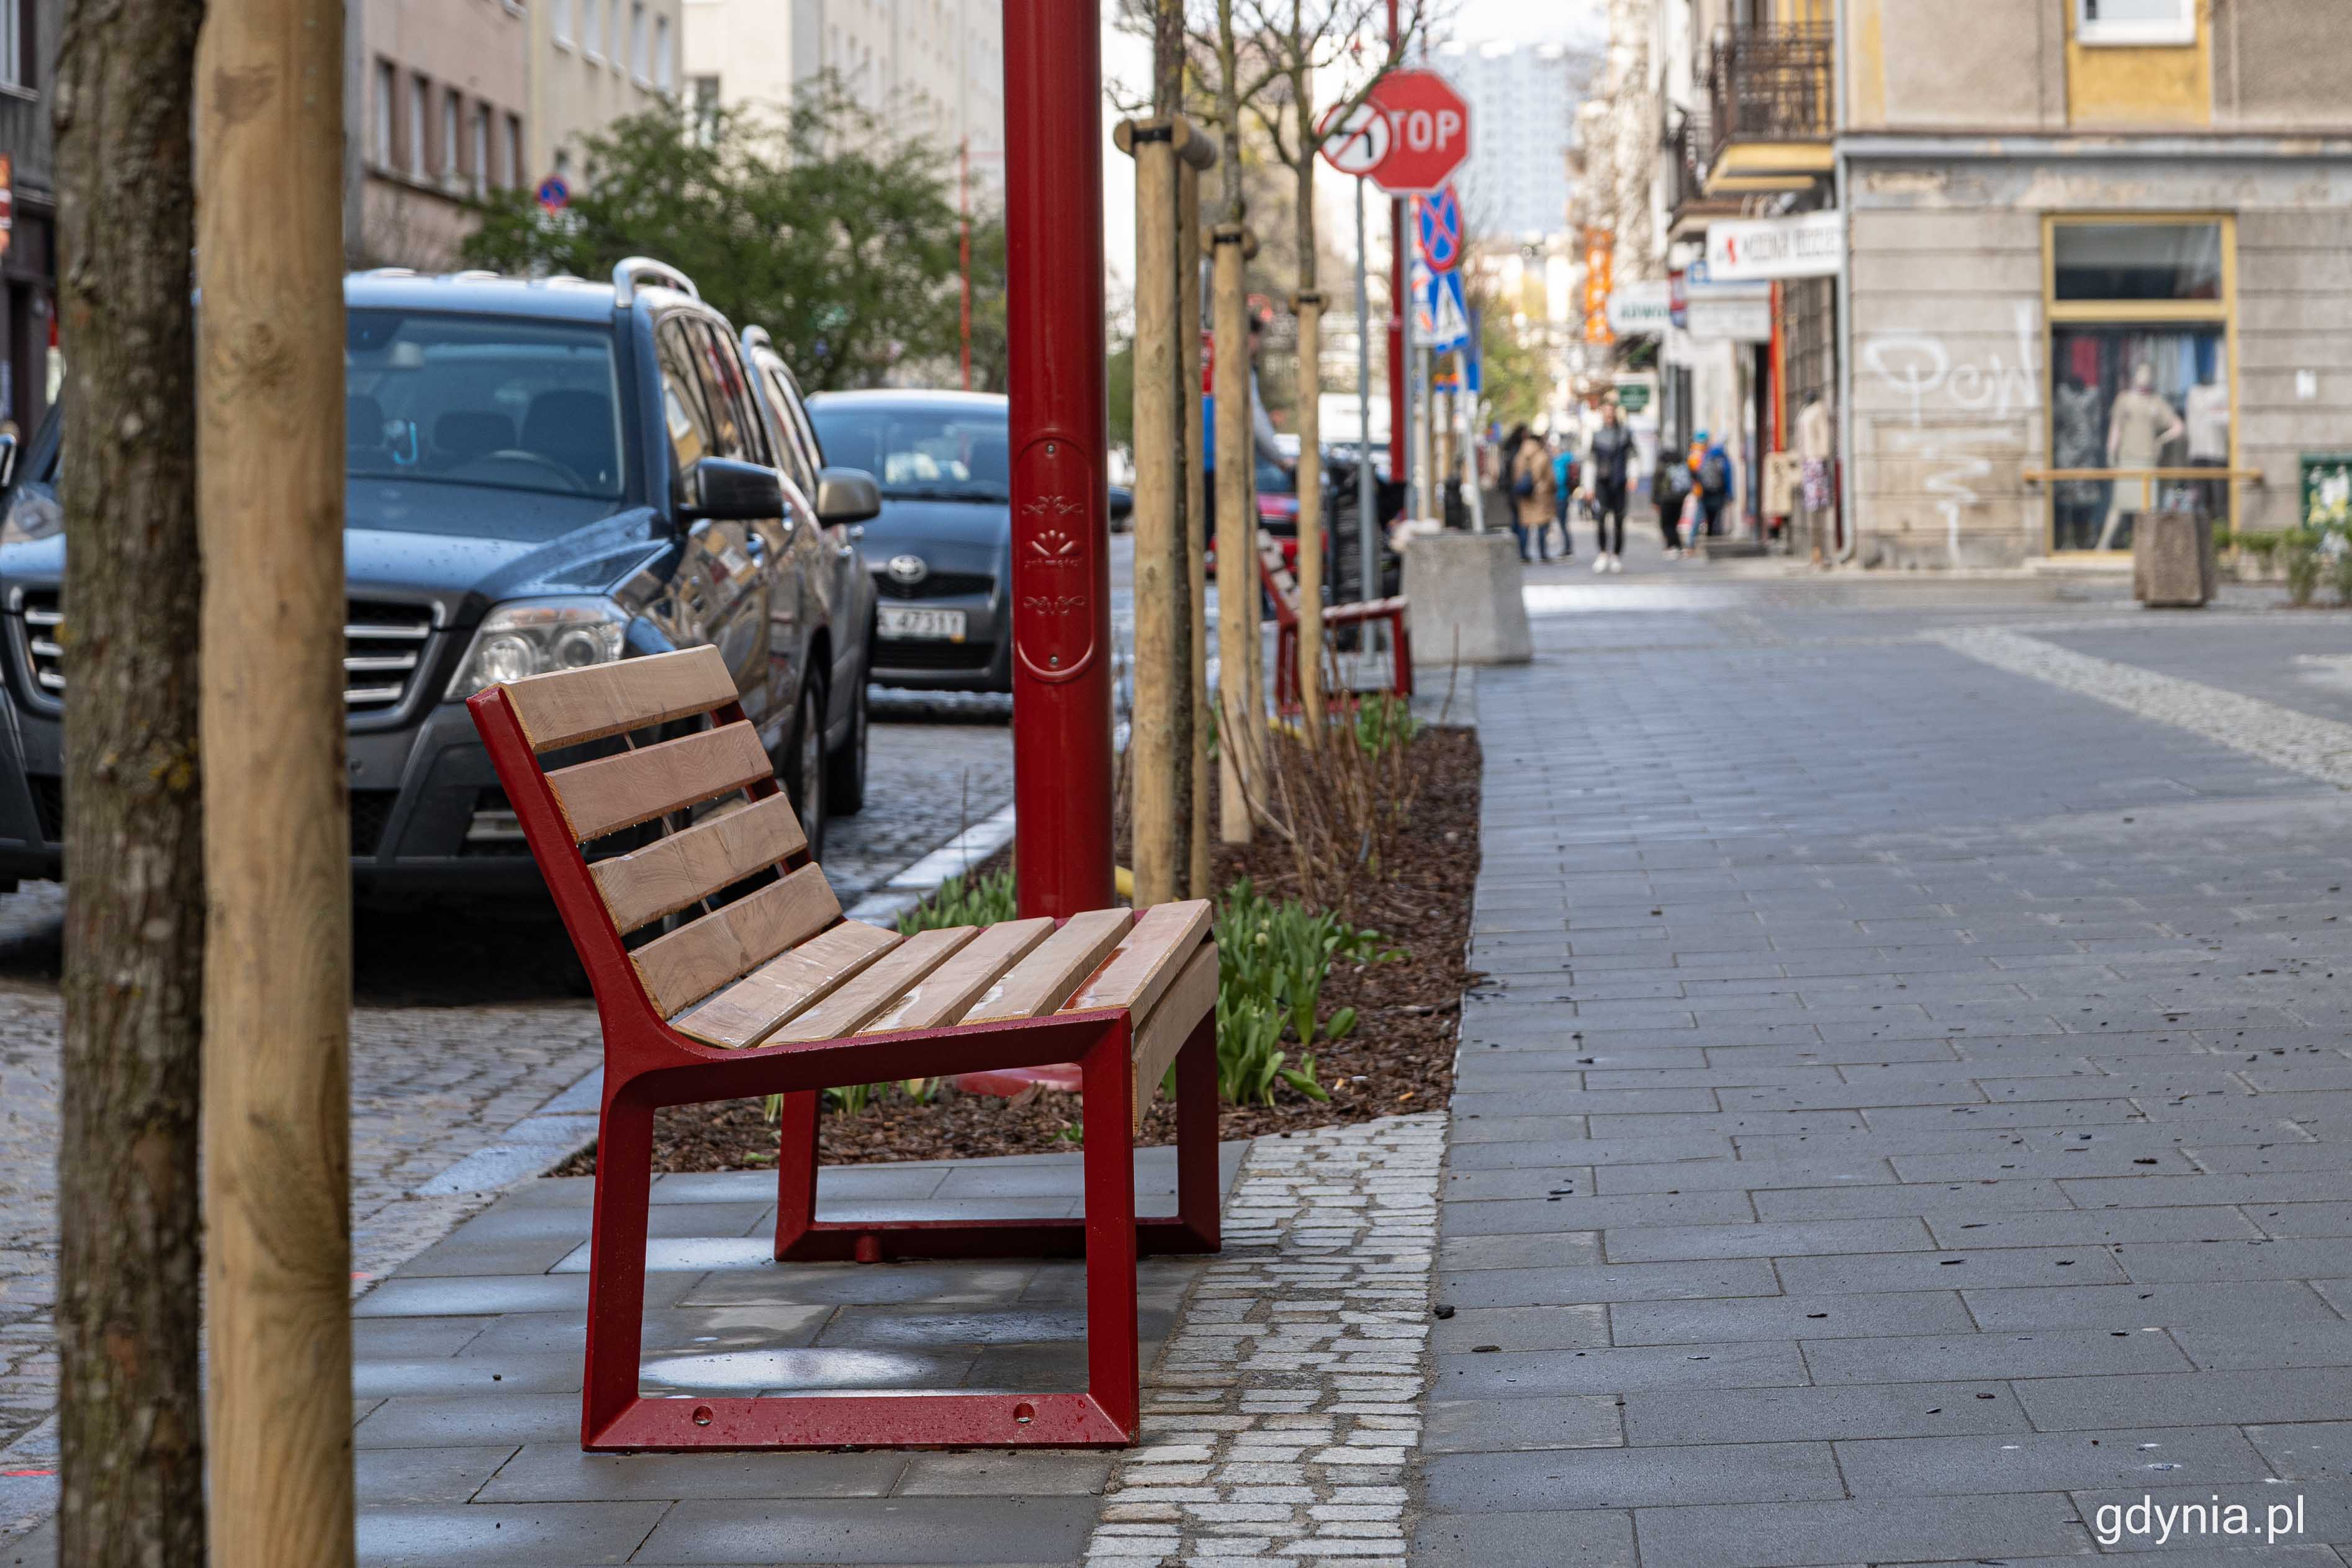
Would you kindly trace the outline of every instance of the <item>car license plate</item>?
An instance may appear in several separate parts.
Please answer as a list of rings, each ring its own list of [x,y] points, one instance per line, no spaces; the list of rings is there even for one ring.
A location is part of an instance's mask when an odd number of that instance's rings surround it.
[[[966,635],[966,611],[884,606],[878,609],[878,635],[886,638],[962,641]]]

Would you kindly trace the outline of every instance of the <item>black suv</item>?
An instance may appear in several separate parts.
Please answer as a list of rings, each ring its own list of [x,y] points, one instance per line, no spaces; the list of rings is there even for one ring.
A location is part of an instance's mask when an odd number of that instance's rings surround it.
[[[347,278],[347,676],[352,868],[362,888],[488,891],[532,889],[540,879],[462,701],[486,684],[707,643],[726,656],[742,699],[819,839],[824,807],[855,811],[862,784],[867,610],[829,587],[840,531],[879,510],[872,479],[850,469],[810,475],[748,365],[733,328],[673,268],[635,258],[603,283],[383,270]],[[55,492],[60,424],[54,413],[27,450],[0,521],[0,655],[11,700],[0,705],[0,879],[58,879],[62,869],[61,720],[71,672],[59,604],[66,542]]]

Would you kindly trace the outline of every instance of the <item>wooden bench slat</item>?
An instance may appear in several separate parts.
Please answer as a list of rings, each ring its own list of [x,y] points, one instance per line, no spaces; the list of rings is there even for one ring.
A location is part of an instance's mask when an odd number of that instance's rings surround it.
[[[869,964],[808,1009],[793,1017],[765,1042],[770,1045],[819,1042],[853,1036],[981,933],[980,926],[933,929],[915,933]]]
[[[962,1016],[961,1022],[975,1023],[1032,1017],[1055,1011],[1099,969],[1133,923],[1131,910],[1116,909],[1076,914],[999,980]]]
[[[1134,1131],[1140,1132],[1146,1114],[1166,1072],[1202,1018],[1215,1010],[1219,984],[1218,950],[1213,942],[1201,945],[1136,1028],[1134,1039],[1132,1093]]]
[[[856,1032],[863,1034],[938,1027],[958,1021],[965,1011],[1003,975],[1055,932],[1051,918],[1036,917],[992,925],[937,968],[912,985],[906,994]]]
[[[824,997],[902,942],[897,932],[856,921],[845,921],[789,949],[670,1022],[681,1032],[723,1049],[759,1046],[783,1024]]]
[[[1167,902],[1143,910],[1108,962],[1064,1005],[1063,1012],[1126,1006],[1139,1017],[1147,1015],[1211,928],[1213,909],[1208,900]]]
[[[782,792],[691,826],[636,851],[593,863],[590,869],[618,929],[625,933],[684,908],[806,847],[806,837],[787,797]]]
[[[746,721],[561,769],[546,774],[577,843],[585,842],[772,776],[772,766],[753,727]]]
[[[818,867],[812,864],[633,951],[630,956],[659,1014],[670,1017],[760,964],[817,933],[840,915],[837,900]]]
[[[738,699],[736,684],[717,647],[701,647],[529,678],[505,684],[507,697],[530,744],[540,752],[669,721],[713,710]]]

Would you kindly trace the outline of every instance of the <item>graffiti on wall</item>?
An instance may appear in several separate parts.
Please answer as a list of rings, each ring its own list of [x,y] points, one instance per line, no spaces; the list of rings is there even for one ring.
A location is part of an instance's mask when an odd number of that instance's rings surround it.
[[[2013,307],[2014,354],[1997,350],[1979,359],[1958,359],[1941,337],[1928,332],[1897,331],[1872,334],[1861,346],[1861,366],[1895,396],[1903,413],[1876,422],[1885,453],[1919,463],[1926,473],[1922,484],[1946,521],[1947,550],[1954,564],[1960,564],[1959,520],[1963,511],[1982,504],[1982,482],[1994,473],[1996,458],[2021,453],[2031,443],[2031,423],[2042,406],[2038,312],[2032,302],[2020,300]]]

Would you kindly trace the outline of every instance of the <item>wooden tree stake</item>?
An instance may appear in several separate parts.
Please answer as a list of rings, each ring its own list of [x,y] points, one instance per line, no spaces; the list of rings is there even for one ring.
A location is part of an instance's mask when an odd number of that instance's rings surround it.
[[[1305,727],[1310,744],[1319,744],[1323,739],[1325,706],[1323,684],[1324,636],[1322,495],[1319,430],[1321,293],[1302,289],[1297,300],[1298,330],[1297,414],[1300,447],[1297,469],[1297,579],[1299,597],[1299,679]]]
[[[1238,225],[1221,224],[1213,230],[1213,306],[1214,320],[1214,395],[1217,485],[1214,500],[1219,564],[1219,680],[1220,832],[1223,843],[1238,845],[1252,841],[1253,825],[1246,786],[1255,786],[1259,721],[1252,710],[1259,697],[1251,675],[1259,633],[1259,595],[1252,483],[1254,453],[1244,274],[1246,231]]]
[[[1135,159],[1137,277],[1134,377],[1135,485],[1133,519],[1135,641],[1130,754],[1133,898],[1138,909],[1179,899],[1191,858],[1181,843],[1191,811],[1179,798],[1179,773],[1191,767],[1189,736],[1182,737],[1180,759],[1179,713],[1189,719],[1189,679],[1180,658],[1179,637],[1188,637],[1191,617],[1178,596],[1184,584],[1184,554],[1178,513],[1181,496],[1177,352],[1179,257],[1175,247],[1177,186],[1176,138],[1187,133],[1181,120],[1125,121],[1116,129],[1115,143]]]
[[[342,6],[329,0],[245,0],[211,8],[198,53],[199,278],[199,520],[205,563],[201,714],[207,797],[205,868],[211,900],[204,1071],[211,1413],[211,1560],[224,1568],[339,1568],[354,1561],[351,1390],[348,1034],[351,1000],[351,915],[343,685],[344,314],[341,287]]]

